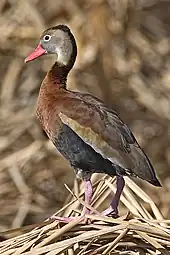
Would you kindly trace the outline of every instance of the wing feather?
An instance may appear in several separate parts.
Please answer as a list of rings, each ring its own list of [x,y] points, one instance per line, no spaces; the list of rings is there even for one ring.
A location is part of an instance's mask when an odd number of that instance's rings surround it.
[[[81,139],[92,147],[96,152],[101,154],[105,158],[109,159],[112,163],[116,164],[125,169],[130,169],[133,173],[141,178],[146,180],[154,184],[158,182],[153,168],[149,160],[138,144],[134,136],[129,128],[122,121],[114,110],[108,108],[103,102],[92,96],[88,94],[81,94],[73,91],[70,95],[69,101],[70,105],[63,105],[60,109],[59,117],[60,117],[62,122],[70,127],[73,131],[77,133]]]

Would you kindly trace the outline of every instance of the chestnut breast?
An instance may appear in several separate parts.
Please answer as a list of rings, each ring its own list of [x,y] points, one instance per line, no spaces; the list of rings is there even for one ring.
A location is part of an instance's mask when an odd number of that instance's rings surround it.
[[[58,114],[59,114],[61,106],[61,104],[63,96],[63,91],[58,88],[55,83],[49,82],[48,77],[46,77],[43,82],[41,86],[40,91],[37,102],[36,113],[37,117],[39,120],[44,130],[50,138],[58,133],[61,128],[62,128],[63,124],[60,119]]]

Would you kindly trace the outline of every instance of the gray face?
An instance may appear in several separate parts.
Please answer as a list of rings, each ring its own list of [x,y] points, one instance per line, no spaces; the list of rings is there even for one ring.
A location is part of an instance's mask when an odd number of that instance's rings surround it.
[[[46,50],[48,54],[56,54],[57,56],[57,62],[64,65],[67,65],[71,57],[72,51],[73,51],[73,47],[71,41],[71,40],[67,32],[64,31],[59,29],[55,30],[49,30],[51,29],[47,30],[46,30],[41,37],[40,42],[42,47]]]

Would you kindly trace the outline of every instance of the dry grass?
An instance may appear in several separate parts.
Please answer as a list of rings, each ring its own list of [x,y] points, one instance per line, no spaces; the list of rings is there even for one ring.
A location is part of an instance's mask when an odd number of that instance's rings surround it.
[[[28,255],[35,254],[49,254],[47,255],[57,254],[104,254],[169,254],[170,248],[170,221],[163,219],[159,210],[145,192],[144,192],[131,180],[127,178],[127,184],[121,199],[122,202],[128,212],[129,213],[116,219],[108,217],[102,217],[98,212],[98,208],[102,206],[109,195],[115,188],[113,184],[114,180],[105,176],[101,178],[97,174],[93,176],[93,187],[95,191],[93,196],[92,209],[96,215],[86,215],[86,218],[91,220],[91,224],[84,224],[79,221],[83,218],[75,219],[67,225],[56,220],[48,220],[40,224],[2,232],[1,235],[6,235],[9,239],[0,243],[0,254],[5,255],[13,254],[17,255],[22,254]],[[55,216],[62,215],[79,216],[80,205],[84,205],[82,198],[83,192],[82,187],[75,183],[70,201],[67,201],[66,205],[55,214]],[[151,213],[148,212],[142,204],[147,203],[151,209]],[[79,189],[79,194],[75,195]]]
[[[170,92],[169,87],[170,75],[170,46],[169,42],[170,26],[170,16],[169,1],[149,0],[128,0],[124,1],[116,0],[64,0],[60,1],[30,0],[17,1],[1,0],[0,5],[0,73],[1,77],[0,92],[0,216],[0,231],[6,231],[11,228],[15,229],[25,225],[41,222],[60,208],[69,194],[67,190],[63,188],[64,182],[72,188],[74,173],[60,156],[44,134],[35,118],[35,106],[40,84],[46,72],[55,60],[50,58],[42,58],[27,65],[24,64],[24,59],[34,48],[42,31],[47,27],[61,23],[69,25],[76,37],[78,45],[78,58],[75,66],[68,79],[69,87],[74,90],[87,91],[101,98],[110,106],[117,110],[123,120],[130,126],[141,145],[150,157],[164,187],[159,189],[150,185],[140,184],[145,190],[149,197],[128,180],[120,208],[121,215],[127,214],[127,209],[131,211],[130,219],[125,217],[118,222],[108,223],[108,228],[118,226],[123,228],[113,233],[97,239],[87,237],[87,242],[79,241],[80,250],[96,247],[104,253],[112,242],[112,247],[125,254],[129,252],[134,253],[138,244],[145,247],[147,252],[153,254],[155,245],[158,250],[165,252],[161,247],[168,247],[168,238],[162,238],[163,231],[168,235],[168,221],[163,225],[158,223],[163,221],[160,210],[165,219],[169,219],[170,207],[170,176],[169,172],[170,162],[170,138],[169,134],[170,110]],[[37,245],[57,231],[55,223],[49,223],[29,232],[29,227],[24,230],[13,231],[7,236],[13,238],[6,241],[3,245],[10,243],[10,249],[16,249],[17,242],[27,240],[29,247]],[[100,211],[108,205],[110,190],[114,189],[110,179],[106,180],[103,186],[103,180],[99,182],[97,190],[94,196],[94,208]],[[79,250],[79,246],[74,246],[74,235],[81,236],[87,227],[89,233],[96,230],[98,224],[103,232],[107,223],[102,224],[97,220],[91,226],[74,226],[79,230],[73,231],[64,228],[66,234],[62,233],[56,244],[67,237],[73,242],[67,254],[74,254],[73,248]],[[78,200],[67,208],[62,213],[69,216],[71,209],[80,210]],[[159,237],[153,235],[153,228],[162,231]],[[144,230],[134,229],[132,224],[143,225]],[[81,192],[77,183],[74,192],[78,196]],[[20,235],[23,231],[27,232],[26,237]],[[108,199],[103,198],[102,191]],[[143,250],[138,249],[142,255]],[[109,219],[101,219],[105,222]],[[10,254],[7,250],[5,254]]]

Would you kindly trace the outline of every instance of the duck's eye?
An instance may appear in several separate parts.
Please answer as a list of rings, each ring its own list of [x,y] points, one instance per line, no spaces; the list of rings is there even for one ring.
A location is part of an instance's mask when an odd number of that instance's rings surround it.
[[[43,38],[44,41],[47,42],[51,39],[51,35],[45,35]]]

